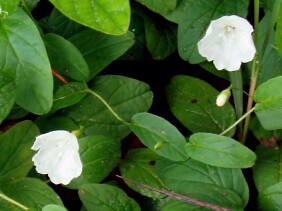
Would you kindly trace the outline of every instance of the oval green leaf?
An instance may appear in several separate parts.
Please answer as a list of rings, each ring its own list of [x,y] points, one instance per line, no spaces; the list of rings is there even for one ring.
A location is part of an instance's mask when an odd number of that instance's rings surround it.
[[[53,5],[65,15],[69,18],[81,24],[96,30],[109,34],[118,35],[125,34],[128,30],[130,19],[130,9],[129,0],[114,0],[116,1],[108,0],[89,0],[79,1],[57,0],[49,0]]]
[[[127,196],[126,193],[117,187],[105,184],[86,184],[82,186],[81,186],[79,190],[79,196],[83,204],[86,208],[88,210],[106,210],[127,211],[141,211],[141,210],[138,204],[132,199]]]
[[[185,137],[179,132],[177,128],[164,119],[158,116],[148,113],[139,113],[134,115],[132,119],[132,124],[130,124],[130,128],[147,147],[154,151],[158,154],[169,159],[176,161],[183,161],[187,159],[185,151],[185,147],[186,141]]]
[[[209,133],[197,133],[190,136],[189,141],[186,148],[187,155],[194,159],[199,161],[213,166],[229,168],[248,168],[253,166],[255,162],[256,158],[255,153],[248,148],[243,145],[235,140],[231,138]]]
[[[282,208],[282,200],[281,202],[282,194],[282,184],[281,182],[269,187],[260,193],[258,199],[259,205],[262,211],[263,210],[268,211],[268,210],[275,211],[280,211]]]
[[[226,103],[223,107],[218,107],[216,104],[216,98],[219,93],[216,89],[204,81],[190,76],[179,75],[172,78],[167,88],[167,97],[170,109],[173,113],[178,119],[181,123],[194,133],[199,132],[220,133],[226,129],[235,122],[235,113],[233,108],[230,103]],[[230,136],[234,135],[235,128],[226,135]]]

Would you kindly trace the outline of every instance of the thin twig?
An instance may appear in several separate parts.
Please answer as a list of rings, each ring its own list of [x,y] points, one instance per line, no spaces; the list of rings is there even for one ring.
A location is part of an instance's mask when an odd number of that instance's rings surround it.
[[[68,84],[68,82],[58,71],[53,68],[51,68],[53,75],[56,77],[65,84]]]
[[[164,190],[157,189],[147,185],[139,183],[133,180],[125,178],[119,175],[116,175],[117,177],[129,182],[130,182],[148,189],[152,190],[156,192],[161,193],[176,199],[190,203],[198,206],[210,209],[217,211],[231,211],[231,209],[222,207],[217,205],[206,202],[193,198],[188,197],[183,195],[168,191]]]

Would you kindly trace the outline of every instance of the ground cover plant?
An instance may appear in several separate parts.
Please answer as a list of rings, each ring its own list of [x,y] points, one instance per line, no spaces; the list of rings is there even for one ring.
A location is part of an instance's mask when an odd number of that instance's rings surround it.
[[[0,0],[0,173],[0,210],[42,210],[46,211],[83,210],[165,210],[282,210],[281,142],[282,134],[282,11],[281,0],[241,0],[235,1],[223,0],[51,0]],[[154,84],[148,84],[145,72],[154,72]],[[133,67],[128,74],[128,67],[133,63],[142,66],[138,74]],[[161,82],[169,68],[171,76],[164,86]],[[162,69],[158,66],[149,66],[155,62],[166,62],[167,67]],[[160,112],[166,106],[169,114]],[[149,65],[147,70],[142,68],[145,63]],[[161,92],[165,99],[158,97]],[[176,68],[175,63],[183,64]]]

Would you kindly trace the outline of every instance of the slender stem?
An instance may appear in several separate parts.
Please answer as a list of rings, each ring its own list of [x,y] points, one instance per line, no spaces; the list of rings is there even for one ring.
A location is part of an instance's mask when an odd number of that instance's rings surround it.
[[[236,122],[231,125],[231,126],[221,133],[218,135],[224,135],[234,128],[235,127],[241,122],[242,122],[242,120],[250,115],[255,109],[255,107],[254,107],[251,109],[237,120]]]
[[[16,201],[1,193],[0,194],[0,198],[4,199],[6,201],[19,207],[23,210],[28,210],[28,207],[25,206]]]
[[[65,84],[69,83],[68,82],[58,71],[53,68],[51,68],[52,74],[55,76],[61,81]]]
[[[183,195],[168,191],[164,190],[162,190],[143,184],[139,183],[133,180],[122,177],[123,176],[116,175],[117,177],[129,182],[133,183],[140,186],[154,191],[160,193],[164,194],[173,198],[187,202],[201,207],[211,209],[217,211],[231,211],[231,209],[226,208],[213,204],[206,202],[193,198],[188,197]]]
[[[88,92],[99,99],[107,108],[116,118],[117,119],[122,122],[126,124],[130,124],[128,123],[117,114],[105,100],[98,94],[92,90],[90,89],[85,90]]]
[[[231,83],[232,85],[232,92],[234,100],[235,105],[236,117],[237,121],[243,114],[243,94],[242,90],[243,88],[242,75],[241,70],[237,71],[231,72],[229,74]],[[240,135],[242,132],[242,122],[240,122],[238,126],[238,131]]]

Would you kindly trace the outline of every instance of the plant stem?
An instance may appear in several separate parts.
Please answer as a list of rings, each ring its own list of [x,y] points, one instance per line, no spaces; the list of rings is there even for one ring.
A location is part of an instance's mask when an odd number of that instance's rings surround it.
[[[229,74],[231,83],[232,85],[232,92],[235,105],[236,117],[237,120],[240,119],[243,114],[243,91],[242,93],[243,88],[242,75],[241,70],[237,71],[231,72]],[[242,122],[240,122],[238,126],[238,129],[240,135],[242,132]]]
[[[65,84],[69,83],[68,82],[58,71],[53,68],[51,68],[52,74]]]
[[[105,100],[98,94],[92,90],[90,89],[85,90],[88,92],[99,99],[107,108],[113,115],[114,116],[120,121],[125,124],[130,124],[128,123],[117,114]]]
[[[173,198],[187,202],[201,207],[206,208],[217,211],[231,211],[231,209],[222,207],[211,203],[202,201],[195,198],[192,198],[179,194],[165,190],[161,190],[144,184],[139,183],[133,180],[122,177],[123,176],[116,175],[117,177],[129,182],[133,183],[140,186],[165,195],[169,196]]]
[[[1,193],[0,194],[0,198],[4,199],[6,201],[19,207],[23,210],[27,210],[29,209],[25,206],[16,201]]]
[[[255,107],[254,107],[251,109],[237,120],[236,122],[231,125],[231,126],[221,133],[218,135],[224,135],[229,132],[229,131],[235,127],[241,122],[242,122],[242,120],[250,115],[255,109]]]

